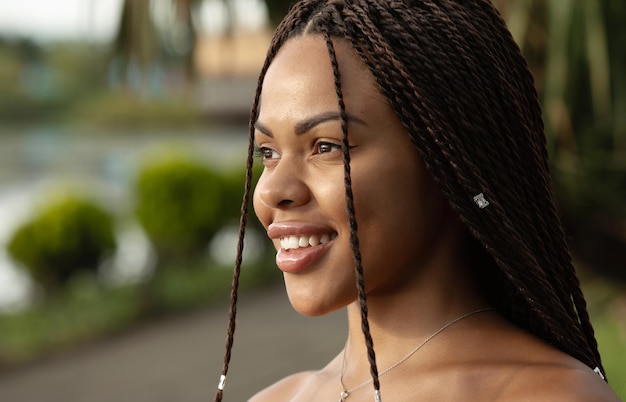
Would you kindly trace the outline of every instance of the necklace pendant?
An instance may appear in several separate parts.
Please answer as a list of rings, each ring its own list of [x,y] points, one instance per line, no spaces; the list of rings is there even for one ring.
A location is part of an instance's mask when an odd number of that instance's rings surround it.
[[[343,402],[348,398],[349,394],[347,391],[343,390],[340,395],[340,399],[341,398],[339,402]]]

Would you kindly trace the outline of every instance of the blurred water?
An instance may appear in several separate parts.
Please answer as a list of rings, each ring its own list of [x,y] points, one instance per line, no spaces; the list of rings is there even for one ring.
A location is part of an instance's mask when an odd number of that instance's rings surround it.
[[[84,132],[56,127],[9,129],[0,127],[0,217],[0,308],[20,308],[34,290],[27,276],[8,256],[5,249],[8,240],[16,228],[29,217],[39,202],[54,194],[68,191],[84,193],[93,198],[109,211],[123,216],[130,213],[132,202],[131,187],[138,168],[144,159],[153,156],[178,152],[197,157],[215,167],[225,170],[244,166],[247,140],[247,127],[243,125],[200,130],[133,132]],[[149,264],[149,252],[136,227],[131,224],[120,236],[132,240],[131,245],[120,250],[123,255],[117,257],[143,264]],[[129,265],[129,271],[138,269]],[[132,275],[142,275],[131,271]]]

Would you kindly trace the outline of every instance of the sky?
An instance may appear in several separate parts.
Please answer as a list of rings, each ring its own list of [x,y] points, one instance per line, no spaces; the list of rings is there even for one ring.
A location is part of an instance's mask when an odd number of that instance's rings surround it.
[[[0,0],[0,33],[6,35],[27,37],[40,41],[71,40],[76,39],[99,40],[109,40],[113,35],[117,27],[122,4],[122,0],[22,0],[18,1],[8,0]]]
[[[110,41],[116,33],[121,13],[122,0],[0,0],[0,35],[28,37],[39,42],[49,42],[63,40],[84,40],[106,42]],[[252,29],[257,29],[263,25],[268,17],[264,2],[260,0],[233,0],[238,25]],[[209,33],[218,32],[224,27],[224,18],[226,14],[221,0],[205,0],[201,6],[200,17],[202,28]]]

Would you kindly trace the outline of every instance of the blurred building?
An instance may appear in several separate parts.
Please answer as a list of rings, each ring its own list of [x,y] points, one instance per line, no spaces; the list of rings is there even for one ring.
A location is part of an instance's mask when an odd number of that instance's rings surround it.
[[[227,35],[203,35],[198,38],[195,58],[196,70],[198,74],[198,101],[202,110],[212,116],[218,116],[222,119],[241,121],[247,118],[253,98],[258,76],[264,60],[271,38],[272,33],[268,28],[256,31],[239,30]]]

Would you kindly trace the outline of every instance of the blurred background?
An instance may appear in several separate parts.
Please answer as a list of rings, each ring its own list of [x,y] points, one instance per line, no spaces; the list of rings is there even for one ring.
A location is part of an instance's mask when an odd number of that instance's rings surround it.
[[[292,2],[285,0],[0,0],[0,401],[127,401],[211,400],[221,368],[228,297],[243,186],[248,113],[258,75],[273,29]],[[626,190],[626,6],[623,0],[494,0],[532,68],[543,105],[549,149],[558,199],[611,383],[620,396],[626,400]],[[227,396],[239,401],[291,371],[320,367],[341,349],[345,331],[342,311],[325,318],[305,319],[290,310],[273,263],[273,254],[253,218],[245,247],[241,316]]]

